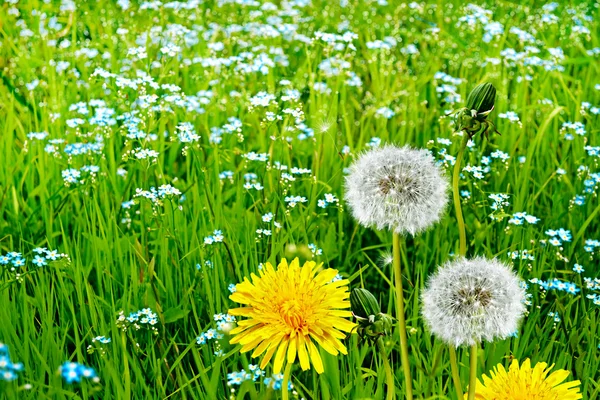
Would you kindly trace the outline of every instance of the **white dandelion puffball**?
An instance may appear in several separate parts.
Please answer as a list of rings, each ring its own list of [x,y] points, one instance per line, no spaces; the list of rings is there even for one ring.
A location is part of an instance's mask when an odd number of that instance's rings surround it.
[[[525,310],[525,291],[520,285],[520,280],[516,274],[512,272],[510,266],[495,259],[490,260],[482,257],[469,260],[462,258],[446,263],[429,279],[427,286],[422,295],[422,314],[428,327],[433,334],[443,341],[453,346],[470,345],[496,339],[504,339],[515,333]]]
[[[422,149],[413,149],[408,146],[398,147],[388,144],[387,146],[370,150],[360,155],[350,168],[350,172],[346,179],[346,187],[345,198],[349,205],[353,215],[360,224],[367,227],[386,228],[401,234],[408,233],[413,235],[426,229],[439,220],[448,200],[447,191],[449,185],[446,177],[436,164],[433,157],[429,151]]]

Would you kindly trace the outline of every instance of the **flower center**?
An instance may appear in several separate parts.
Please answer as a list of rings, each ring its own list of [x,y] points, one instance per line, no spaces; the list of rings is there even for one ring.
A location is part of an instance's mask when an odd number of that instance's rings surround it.
[[[279,309],[279,313],[281,317],[287,326],[292,330],[297,332],[302,331],[303,333],[307,330],[305,316],[306,318],[305,306],[302,302],[297,299],[290,299],[284,301],[281,305]]]
[[[458,290],[456,302],[455,302],[457,309],[462,310],[475,307],[485,307],[489,305],[492,301],[492,297],[491,292],[487,290],[480,287],[470,287],[468,288],[462,288]]]
[[[386,174],[379,182],[379,189],[384,195],[393,194],[407,195],[412,196],[415,190],[415,181],[409,176],[405,174]]]

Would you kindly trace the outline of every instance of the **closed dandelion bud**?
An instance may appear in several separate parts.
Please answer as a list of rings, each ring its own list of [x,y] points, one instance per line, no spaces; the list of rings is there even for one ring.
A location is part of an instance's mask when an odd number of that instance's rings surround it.
[[[487,120],[487,116],[491,113],[494,108],[496,93],[495,87],[491,83],[487,82],[475,87],[468,96],[466,106],[453,113],[457,131],[465,131],[470,138],[479,133],[488,136],[490,129],[494,132],[499,133],[491,121]]]
[[[381,336],[385,336],[391,332],[394,320],[391,316],[382,313],[379,305],[374,295],[365,289],[357,288],[352,291],[350,295],[351,310],[358,323],[357,332],[362,339],[369,339],[374,341]]]
[[[473,117],[479,121],[483,121],[492,110],[494,106],[496,94],[496,89],[491,83],[487,82],[475,87],[468,96],[466,106],[469,111],[474,110],[475,112]]]
[[[368,319],[370,315],[373,316],[377,315],[381,312],[380,307],[375,297],[368,290],[361,288],[357,288],[352,290],[350,297],[351,309],[354,315],[357,317]]]

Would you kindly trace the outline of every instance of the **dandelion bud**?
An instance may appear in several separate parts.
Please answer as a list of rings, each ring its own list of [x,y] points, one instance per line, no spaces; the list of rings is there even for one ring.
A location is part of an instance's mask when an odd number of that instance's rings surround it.
[[[473,116],[477,121],[484,121],[488,114],[493,110],[496,96],[496,89],[491,83],[487,82],[475,87],[468,96],[466,108],[473,114],[472,110],[476,111]]]
[[[352,291],[350,295],[351,310],[358,323],[357,332],[362,339],[369,339],[374,341],[381,336],[387,335],[391,330],[394,319],[390,316],[381,312],[380,307],[374,295],[365,289],[357,288]]]
[[[355,316],[368,319],[370,315],[371,316],[377,315],[381,312],[380,307],[375,297],[368,290],[361,288],[356,288],[352,290],[350,296],[351,310]]]
[[[496,93],[495,87],[491,83],[487,82],[475,87],[468,96],[466,107],[460,109],[453,114],[455,121],[457,131],[465,131],[471,138],[479,133],[483,134],[487,137],[490,129],[499,134],[492,122],[486,119],[494,108]]]

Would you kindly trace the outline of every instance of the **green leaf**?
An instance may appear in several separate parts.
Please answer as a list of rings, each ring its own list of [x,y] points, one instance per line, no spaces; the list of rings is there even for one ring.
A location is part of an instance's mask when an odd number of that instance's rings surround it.
[[[175,307],[167,309],[164,313],[164,322],[165,324],[174,322],[183,318],[186,317],[190,310],[184,310],[180,307]]]

